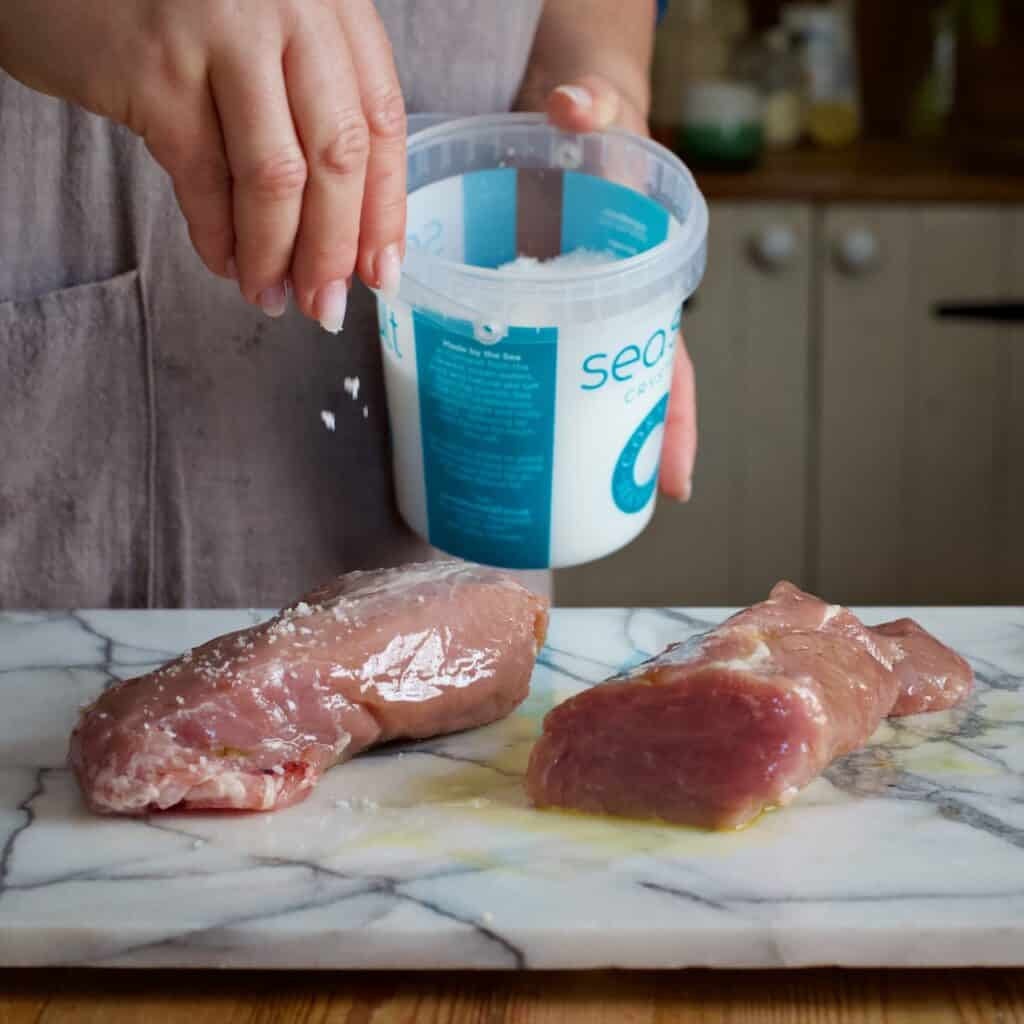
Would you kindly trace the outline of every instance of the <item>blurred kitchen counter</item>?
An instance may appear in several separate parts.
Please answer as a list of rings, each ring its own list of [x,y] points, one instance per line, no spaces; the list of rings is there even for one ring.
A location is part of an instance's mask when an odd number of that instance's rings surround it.
[[[740,173],[704,172],[695,175],[702,190],[709,200],[813,202],[896,202],[1013,203],[1024,202],[1024,173],[1014,174],[1008,171],[980,172],[965,169],[948,148],[897,142],[862,142],[843,149],[821,150],[806,148],[766,153],[757,169]]]

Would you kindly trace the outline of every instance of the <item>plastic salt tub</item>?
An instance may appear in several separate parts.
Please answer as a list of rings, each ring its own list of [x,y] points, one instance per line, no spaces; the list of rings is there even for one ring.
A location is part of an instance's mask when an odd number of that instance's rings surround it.
[[[707,209],[690,173],[675,156],[655,142],[621,132],[568,136],[535,115],[497,115],[450,120],[437,116],[413,118],[408,155],[408,245],[398,297],[377,296],[398,505],[405,522],[432,545],[457,557],[505,568],[558,568],[592,561],[623,547],[643,530],[653,513],[662,439],[682,304],[701,280],[706,257]]]

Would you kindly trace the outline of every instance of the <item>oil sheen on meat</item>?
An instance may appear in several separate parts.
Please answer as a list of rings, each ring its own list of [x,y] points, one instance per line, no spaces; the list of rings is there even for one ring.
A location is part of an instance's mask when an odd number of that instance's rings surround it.
[[[274,810],[305,799],[324,771],[373,745],[397,738],[422,738],[479,726],[506,716],[526,697],[535,659],[547,631],[547,604],[503,573],[463,563],[439,562],[348,575],[292,604],[267,623],[214,639],[148,675],[116,684],[84,711],[70,741],[70,760],[89,805],[98,812],[132,814],[168,809]]]
[[[639,667],[570,698],[547,715],[541,737],[532,752],[527,775],[527,791],[533,804],[723,829],[743,826],[769,807],[785,805],[835,759],[862,746],[886,716],[947,708],[969,694],[974,679],[967,663],[908,618],[870,629],[847,609],[828,604],[788,583],[779,583],[765,601],[735,615],[718,628],[669,649]]]

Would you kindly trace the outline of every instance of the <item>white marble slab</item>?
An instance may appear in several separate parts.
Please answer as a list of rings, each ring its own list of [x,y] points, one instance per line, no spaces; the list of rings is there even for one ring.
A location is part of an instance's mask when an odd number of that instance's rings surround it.
[[[868,749],[838,763],[788,809],[767,816],[745,832],[727,835],[531,811],[524,800],[520,777],[542,716],[556,701],[723,617],[725,611],[557,611],[528,704],[504,722],[472,733],[370,754],[331,772],[308,803],[276,814],[240,817],[168,815],[141,821],[95,818],[85,810],[63,756],[76,709],[112,679],[136,674],[193,644],[261,617],[257,612],[99,612],[0,615],[0,964],[94,964],[123,966],[503,968],[856,965],[1024,965],[1024,609],[911,609],[910,613],[973,660],[979,690],[966,708],[883,726]],[[896,609],[871,611],[870,621],[905,613]]]

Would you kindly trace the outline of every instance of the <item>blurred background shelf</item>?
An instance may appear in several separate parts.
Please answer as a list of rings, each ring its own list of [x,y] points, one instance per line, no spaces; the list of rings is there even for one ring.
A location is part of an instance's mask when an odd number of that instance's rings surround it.
[[[965,169],[950,146],[883,140],[866,140],[838,150],[818,150],[807,147],[766,153],[757,169],[739,173],[703,172],[696,175],[702,191],[711,200],[811,202],[901,202],[1024,203],[1024,174],[973,172]]]

